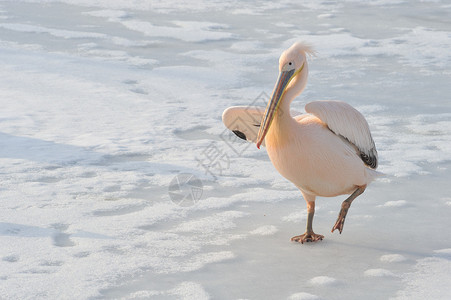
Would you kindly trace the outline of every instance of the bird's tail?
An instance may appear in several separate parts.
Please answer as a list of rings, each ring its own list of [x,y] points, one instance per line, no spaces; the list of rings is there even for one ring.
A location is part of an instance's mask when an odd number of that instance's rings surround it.
[[[375,170],[374,169],[366,168],[366,175],[370,182],[380,177],[384,177],[387,175],[383,173]]]

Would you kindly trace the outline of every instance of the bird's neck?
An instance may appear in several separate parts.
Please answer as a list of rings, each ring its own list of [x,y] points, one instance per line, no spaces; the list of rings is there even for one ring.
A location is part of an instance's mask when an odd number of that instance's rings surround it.
[[[283,99],[279,105],[280,105],[275,114],[272,124],[269,129],[265,140],[267,145],[273,145],[277,147],[281,147],[289,142],[291,133],[293,127],[291,124],[295,120],[291,117],[290,110],[290,105],[291,101],[284,101],[288,99]],[[284,95],[285,98],[288,95]]]
[[[291,103],[297,96],[301,94],[305,87],[307,83],[308,71],[308,67],[306,63],[303,71],[294,78],[293,79],[288,86],[280,102],[278,110],[275,116],[274,122],[280,123],[289,120],[291,121],[292,119],[290,112]]]
[[[302,73],[295,77],[287,88],[284,95],[280,102],[279,107],[276,112],[271,126],[268,131],[266,139],[266,144],[271,144],[276,145],[279,147],[285,144],[290,140],[290,136],[292,136],[292,131],[297,127],[292,124],[297,122],[291,117],[290,110],[291,103],[304,89],[307,82],[308,70],[306,66]]]
[[[272,124],[267,133],[265,140],[267,147],[274,147],[279,148],[284,146],[290,141],[292,133],[291,131],[293,126],[289,124],[295,121],[290,115],[289,106],[285,108],[280,107],[276,113],[273,120]]]
[[[286,117],[291,117],[289,113],[290,111],[291,102],[299,95],[300,95],[305,88],[307,83],[308,73],[308,66],[306,62],[303,69],[291,82],[290,82],[284,94],[283,99],[281,99],[280,108],[283,112],[287,112]],[[283,115],[285,114],[280,114]]]

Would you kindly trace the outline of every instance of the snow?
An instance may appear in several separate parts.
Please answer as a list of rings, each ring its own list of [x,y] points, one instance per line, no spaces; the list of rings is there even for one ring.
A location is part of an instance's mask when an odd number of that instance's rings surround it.
[[[102,34],[97,33],[85,32],[66,30],[60,30],[48,28],[40,26],[36,26],[25,24],[5,23],[1,23],[0,27],[6,29],[13,31],[28,33],[47,33],[53,36],[62,38],[67,39],[93,38],[103,38],[106,37]]]
[[[121,10],[103,9],[105,10],[100,10],[90,11],[83,13],[86,15],[102,18],[106,18],[108,21],[112,22],[116,22],[122,19],[126,18],[130,18],[132,16],[126,11]]]
[[[211,216],[191,221],[186,222],[182,224],[175,228],[175,232],[191,232],[205,234],[211,234],[221,230],[232,228],[236,226],[234,219],[238,218],[243,217],[248,214],[238,211],[226,211],[224,212],[218,213]]]
[[[0,299],[420,299],[449,299],[451,238],[445,229],[450,227],[451,199],[449,194],[451,139],[451,85],[451,29],[448,19],[451,7],[446,1],[319,1],[243,2],[231,1],[20,0],[0,2],[0,181]],[[323,99],[342,99],[360,110],[368,121],[380,156],[380,171],[387,175],[375,181],[351,206],[342,235],[330,232],[344,197],[317,199],[314,230],[326,238],[319,243],[293,244],[289,238],[304,232],[307,212],[300,192],[277,173],[264,151],[243,143],[225,129],[220,119],[224,109],[233,105],[264,106],[277,77],[278,55],[296,40],[312,44],[317,54],[309,60],[310,78],[305,92],[291,104],[293,111],[302,111],[308,101]],[[176,174],[192,174],[202,181],[201,196],[189,206],[178,206],[168,191]]]
[[[403,275],[403,280],[406,284],[406,287],[402,290],[397,292],[395,299],[424,299],[425,297],[429,297],[433,299],[449,299],[451,296],[451,290],[448,288],[451,281],[450,275],[451,263],[448,256],[447,258],[439,257],[429,257],[418,260],[414,268],[414,271]],[[450,254],[450,249],[444,249],[446,253]],[[441,253],[442,249],[435,252]]]
[[[132,30],[140,32],[147,36],[156,38],[160,37],[178,39],[187,42],[202,42],[216,40],[230,39],[234,36],[229,33],[217,29],[223,29],[224,25],[215,23],[191,21],[179,21],[173,22],[173,26],[157,26],[148,22],[132,20],[127,20],[120,23],[130,30]]]
[[[187,300],[194,299],[204,300],[205,299],[209,299],[209,295],[202,287],[202,286],[197,283],[193,282],[183,282],[174,288],[167,291],[144,290],[135,292],[124,298],[127,299],[148,299],[152,297],[156,297],[173,296],[178,298],[176,299],[183,299]]]
[[[321,299],[317,296],[312,294],[302,292],[300,293],[296,293],[291,295],[288,299],[291,300],[314,300]]]
[[[395,263],[403,262],[407,260],[406,257],[400,254],[388,254],[380,257],[380,259],[382,262]]]
[[[261,236],[270,235],[274,235],[278,230],[276,226],[270,225],[265,225],[267,226],[262,226],[255,229],[250,232],[250,234],[255,235],[263,235]]]
[[[396,277],[396,275],[390,271],[385,269],[379,268],[377,269],[369,269],[364,272],[364,276],[373,277]]]
[[[307,218],[307,212],[305,211],[298,211],[300,212],[295,212],[291,213],[288,215],[283,217],[282,220],[286,222],[294,222],[299,223],[304,222]]]
[[[440,256],[447,257],[447,256],[451,256],[451,248],[447,248],[449,249],[442,249],[433,251]]]
[[[319,276],[312,278],[310,281],[311,284],[316,285],[320,285],[318,286],[325,285],[332,285],[337,284],[337,279],[327,276]]]
[[[408,205],[408,202],[405,200],[394,200],[392,201],[388,201],[384,203],[381,207],[404,207]]]

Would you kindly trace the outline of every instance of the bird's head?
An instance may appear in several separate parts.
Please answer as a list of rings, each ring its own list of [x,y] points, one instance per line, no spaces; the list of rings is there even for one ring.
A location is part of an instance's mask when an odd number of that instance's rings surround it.
[[[259,149],[268,131],[281,102],[285,98],[289,98],[291,100],[299,94],[300,94],[306,85],[308,72],[307,61],[307,55],[313,55],[314,53],[310,47],[310,46],[297,42],[281,54],[279,61],[279,76],[277,81],[271,98],[266,108],[265,114],[261,122],[257,140],[257,146]],[[286,93],[290,93],[289,97],[285,97]]]

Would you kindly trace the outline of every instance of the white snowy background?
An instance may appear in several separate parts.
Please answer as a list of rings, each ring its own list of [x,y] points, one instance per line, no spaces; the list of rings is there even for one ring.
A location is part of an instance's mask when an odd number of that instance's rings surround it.
[[[21,0],[0,1],[0,299],[427,299],[451,299],[451,14],[451,3],[446,0],[415,1],[363,0],[331,1],[235,1]],[[369,122],[380,156],[380,170],[388,176],[373,183],[351,208],[342,235],[330,232],[344,197],[318,199],[314,228],[326,238],[317,244],[291,244],[290,237],[304,232],[306,217],[305,203],[299,191],[276,172],[264,151],[230,138],[221,121],[222,111],[229,106],[255,103],[263,107],[278,75],[278,56],[286,48],[299,39],[313,45],[318,54],[310,60],[310,79],[306,90],[291,106],[299,112],[308,101],[323,99],[343,99],[360,110]],[[186,207],[174,204],[167,193],[171,181],[179,173],[192,173],[203,181],[203,197],[194,205]]]

